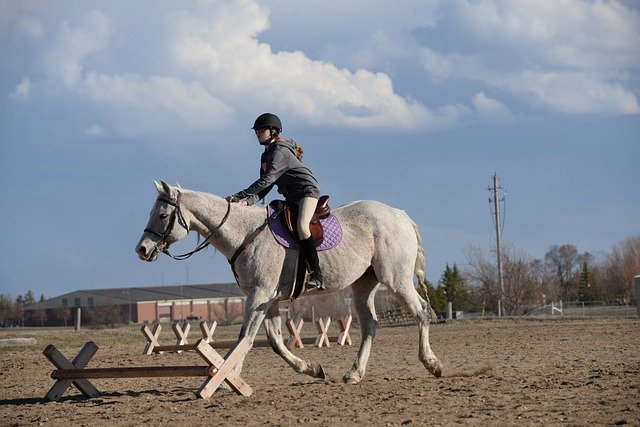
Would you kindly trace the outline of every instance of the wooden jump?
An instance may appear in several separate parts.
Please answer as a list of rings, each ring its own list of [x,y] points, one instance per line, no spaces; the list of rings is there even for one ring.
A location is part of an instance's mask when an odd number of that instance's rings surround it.
[[[285,341],[287,348],[291,350],[295,348],[303,348],[307,345],[312,345],[316,347],[330,347],[330,342],[334,342],[341,346],[353,344],[349,332],[352,320],[352,316],[347,316],[337,321],[341,333],[337,336],[328,337],[328,329],[331,321],[330,317],[317,319],[315,323],[318,333],[317,337],[299,337],[304,323],[301,318],[297,324],[290,318],[285,323],[290,335]],[[147,325],[142,326],[141,331],[147,341],[142,354],[160,354],[167,352],[196,351],[196,345],[188,343],[187,338],[190,328],[188,323],[181,327],[177,321],[172,327],[176,338],[176,345],[160,345],[158,340],[162,327],[160,323],[155,324],[151,331]],[[236,344],[237,340],[217,340],[212,337],[218,323],[202,321],[199,325],[204,339],[212,349],[227,349]],[[270,345],[266,339],[253,341],[253,347],[269,347]]]
[[[223,358],[202,338],[193,346],[207,364],[206,366],[131,367],[117,368],[84,368],[98,350],[97,344],[88,341],[70,362],[52,345],[47,346],[43,353],[57,369],[52,372],[51,377],[56,381],[44,398],[50,401],[58,401],[69,387],[72,383],[87,397],[91,398],[101,396],[99,392],[88,379],[117,378],[179,377],[205,377],[204,381],[196,392],[197,396],[208,400],[224,381],[239,395],[249,396],[253,393],[252,389],[233,369],[241,358],[248,352],[251,346],[248,338],[245,338]]]

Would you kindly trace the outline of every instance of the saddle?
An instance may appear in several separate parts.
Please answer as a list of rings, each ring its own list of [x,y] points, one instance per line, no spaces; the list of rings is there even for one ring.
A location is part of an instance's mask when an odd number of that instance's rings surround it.
[[[310,222],[309,227],[311,232],[311,236],[317,246],[321,244],[324,239],[324,231],[320,220],[328,217],[331,213],[329,203],[329,195],[323,195],[318,200],[317,206]],[[298,216],[298,206],[294,204],[285,203],[283,210],[283,216],[286,227],[295,239],[296,241],[300,240],[296,225]]]

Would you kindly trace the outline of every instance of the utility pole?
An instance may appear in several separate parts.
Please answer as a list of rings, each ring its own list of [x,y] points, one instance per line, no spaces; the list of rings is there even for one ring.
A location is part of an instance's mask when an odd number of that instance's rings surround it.
[[[498,302],[498,317],[501,317],[502,313],[502,307],[504,299],[504,289],[501,250],[501,235],[500,212],[499,206],[500,202],[505,200],[503,194],[502,197],[499,193],[502,188],[500,184],[496,173],[494,171],[493,178],[493,187],[488,187],[488,190],[493,192],[493,198],[489,197],[489,202],[493,204],[493,211],[492,213],[495,217],[494,225],[495,223],[497,259],[498,279],[500,290],[500,298]]]

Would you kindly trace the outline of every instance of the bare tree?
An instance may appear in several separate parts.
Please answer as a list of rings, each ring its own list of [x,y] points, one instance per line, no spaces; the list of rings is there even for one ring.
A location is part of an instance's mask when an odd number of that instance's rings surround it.
[[[603,263],[603,291],[606,295],[605,298],[610,299],[614,299],[621,303],[625,303],[631,300],[634,294],[633,287],[634,277],[640,273],[640,236],[634,236],[626,239],[613,245],[611,252],[607,255]]]
[[[506,315],[522,315],[541,303],[543,298],[541,263],[523,250],[517,251],[507,242],[502,248],[504,295],[502,309]],[[466,252],[467,262],[465,275],[470,286],[470,306],[475,309],[482,308],[497,313],[501,291],[498,281],[498,275],[494,249],[488,255],[482,248],[470,246]]]
[[[579,275],[582,265],[585,260],[589,260],[590,254],[580,254],[575,245],[567,244],[551,246],[545,255],[545,265],[547,269],[547,280],[552,287],[546,291],[551,295],[551,299],[560,299],[566,301],[574,300],[578,299],[579,289]]]
[[[71,312],[70,308],[66,307],[61,307],[54,309],[54,311],[56,318],[62,320],[65,327],[68,326],[68,323],[71,319]]]

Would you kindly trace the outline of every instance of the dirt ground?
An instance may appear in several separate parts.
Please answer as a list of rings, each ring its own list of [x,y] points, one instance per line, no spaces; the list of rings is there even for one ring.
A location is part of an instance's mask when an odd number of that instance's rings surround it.
[[[328,381],[319,381],[296,373],[268,348],[254,348],[249,353],[242,376],[254,389],[252,397],[242,397],[229,390],[218,390],[209,401],[196,398],[194,392],[202,382],[202,378],[98,379],[91,381],[103,394],[100,398],[86,399],[72,386],[59,402],[46,402],[42,399],[54,382],[50,377],[53,367],[41,352],[47,344],[55,344],[68,359],[73,357],[85,341],[93,340],[100,348],[87,367],[182,365],[203,364],[196,353],[142,356],[145,340],[137,327],[108,330],[0,330],[0,338],[35,337],[38,344],[18,347],[0,347],[0,425],[157,425],[169,423],[196,425],[287,425],[300,424],[323,425],[489,425],[613,425],[640,425],[640,319],[590,319],[462,320],[431,326],[431,346],[444,364],[443,377],[438,379],[430,375],[417,359],[417,327],[381,328],[375,340],[366,377],[359,385],[342,384],[341,377],[355,359],[360,334],[352,330],[353,346],[299,349],[294,352],[309,360],[321,362],[329,375]],[[217,328],[214,336],[223,339],[237,335],[238,327]],[[167,325],[160,336],[161,344],[173,344],[171,329]],[[315,335],[315,327],[306,324],[302,336]],[[190,336],[200,331],[194,323]]]

